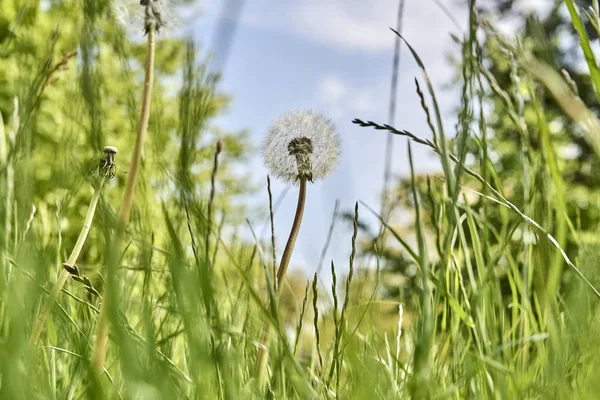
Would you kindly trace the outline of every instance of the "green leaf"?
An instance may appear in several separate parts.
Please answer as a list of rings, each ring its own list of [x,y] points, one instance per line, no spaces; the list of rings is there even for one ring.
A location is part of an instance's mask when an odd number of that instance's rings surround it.
[[[573,0],[565,0],[565,3],[569,11],[571,17],[572,25],[579,35],[580,39],[580,47],[582,48],[592,81],[598,102],[600,103],[600,70],[597,65],[596,61],[585,26],[575,7]]]

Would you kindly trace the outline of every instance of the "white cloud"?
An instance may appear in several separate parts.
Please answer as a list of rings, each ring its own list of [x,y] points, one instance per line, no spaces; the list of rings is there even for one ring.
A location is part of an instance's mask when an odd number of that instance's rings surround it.
[[[322,80],[319,86],[318,90],[318,94],[321,99],[326,102],[337,102],[347,94],[348,89],[345,83],[337,76],[333,75],[329,75]]]
[[[388,28],[391,24],[385,14],[370,12],[364,14],[360,12],[362,7],[345,6],[340,2],[333,3],[309,1],[298,5],[295,11],[295,32],[317,42],[353,50],[374,51],[389,50],[391,38]],[[385,7],[388,11],[394,9]],[[368,9],[370,5],[364,3]]]
[[[355,112],[362,113],[371,112],[376,110],[382,106],[381,102],[375,90],[371,88],[363,88],[355,87],[341,79],[338,75],[331,74],[324,77],[318,85],[316,102],[325,108],[329,116],[335,119]]]
[[[389,31],[389,27],[395,27],[398,8],[398,0],[344,0],[308,0],[289,2],[276,2],[265,0],[256,0],[247,4],[241,22],[250,26],[284,32],[290,32],[318,43],[348,50],[367,52],[376,52],[389,51],[393,43],[393,34]],[[404,13],[403,32],[416,43],[428,45],[446,35],[449,30],[456,30],[450,21],[433,1],[421,0],[406,1]],[[459,20],[466,15],[466,7],[447,6],[451,12],[456,13]],[[429,3],[425,7],[423,3]]]

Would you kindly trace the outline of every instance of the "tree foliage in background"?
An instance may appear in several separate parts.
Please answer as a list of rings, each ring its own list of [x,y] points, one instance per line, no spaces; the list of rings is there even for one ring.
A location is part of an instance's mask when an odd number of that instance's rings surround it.
[[[19,97],[21,126],[14,143],[17,179],[17,191],[28,191],[31,195],[26,202],[19,202],[18,219],[26,221],[34,203],[49,232],[55,231],[54,213],[61,212],[66,219],[61,222],[64,245],[69,249],[76,238],[91,191],[89,174],[101,155],[103,146],[112,145],[118,147],[117,164],[121,170],[105,191],[105,206],[114,209],[120,197],[120,187],[124,184],[137,123],[145,49],[142,24],[124,26],[119,21],[119,10],[107,1],[72,2],[68,1],[34,2],[1,0],[0,31],[7,33],[0,36],[0,110],[7,124],[12,113],[14,96]],[[142,184],[136,198],[146,200],[139,203],[134,212],[149,218],[161,217],[161,201],[177,201],[177,189],[182,189],[206,196],[209,189],[213,150],[217,137],[222,139],[224,147],[216,209],[227,214],[228,221],[236,224],[242,221],[243,209],[235,197],[249,190],[245,177],[235,165],[248,155],[249,145],[243,132],[229,133],[220,131],[211,121],[226,108],[228,98],[217,89],[218,75],[208,71],[190,45],[175,35],[168,24],[159,36],[155,92],[149,138],[144,156]],[[174,188],[169,182],[178,175],[181,168],[190,169],[189,181],[184,188]],[[182,140],[186,141],[186,154],[180,154]],[[184,92],[178,92],[184,82],[191,85]],[[187,122],[191,118],[196,121],[193,126]],[[182,156],[180,165],[174,162]],[[164,236],[155,231],[156,238]]]
[[[0,0],[0,111],[2,115],[9,159],[2,166],[1,194],[0,219],[12,230],[2,232],[2,278],[0,282],[0,368],[2,397],[11,398],[17,395],[6,382],[14,380],[13,389],[18,388],[24,376],[11,377],[23,350],[13,341],[28,336],[33,322],[37,307],[56,278],[75,243],[92,193],[91,171],[98,163],[105,145],[118,147],[116,177],[105,185],[96,217],[78,264],[100,293],[103,285],[102,268],[126,176],[137,128],[146,53],[143,32],[143,9],[134,1],[136,17],[123,25],[124,14],[114,3],[106,0],[64,1],[42,1]],[[156,75],[149,128],[128,236],[129,246],[123,259],[124,301],[136,306],[126,312],[134,324],[140,324],[141,297],[159,307],[144,327],[144,334],[167,328],[174,333],[181,325],[181,318],[161,311],[176,300],[170,292],[164,255],[171,242],[168,226],[164,224],[164,213],[170,214],[178,236],[189,238],[189,230],[205,224],[215,147],[219,138],[222,145],[215,198],[212,207],[215,224],[230,231],[243,222],[248,210],[238,197],[252,190],[247,173],[240,167],[249,155],[250,147],[245,132],[225,132],[214,125],[215,118],[226,110],[229,99],[218,87],[219,74],[211,71],[191,41],[179,36],[168,20],[157,38]],[[46,340],[55,344],[57,337],[67,337],[74,327],[68,313],[80,315],[89,321],[94,313],[73,303],[63,292],[48,324]],[[72,281],[66,287],[76,297],[97,305],[98,298],[86,292],[81,284]],[[231,274],[232,265],[223,262],[216,240],[210,242],[215,264]],[[181,214],[182,198],[195,205],[188,218]],[[40,381],[38,388],[30,387],[18,396],[30,398],[45,384]],[[79,361],[71,366],[84,370],[70,372],[73,378],[84,375],[85,366]],[[73,388],[59,377],[59,386],[66,395]],[[74,350],[88,355],[90,350],[82,341],[82,347]],[[18,128],[13,138],[6,136],[16,122]],[[7,167],[14,171],[14,179],[6,179]],[[18,99],[18,113],[13,117],[14,99]],[[161,351],[172,352],[165,340]],[[240,243],[239,254],[249,254]],[[147,295],[152,287],[155,291],[151,299]]]
[[[504,188],[511,188],[515,199],[522,205],[526,197],[522,184],[524,177],[523,171],[527,170],[526,161],[535,169],[542,170],[547,160],[543,156],[539,159],[532,159],[535,155],[544,153],[539,131],[536,127],[536,112],[515,77],[521,72],[516,69],[515,62],[505,55],[493,39],[488,41],[488,52],[485,59],[489,64],[489,71],[495,78],[499,86],[512,95],[511,100],[516,104],[522,104],[523,121],[527,126],[528,137],[523,137],[508,117],[506,106],[498,99],[493,99],[490,123],[493,133],[490,137],[490,143],[494,151],[494,163],[498,172],[498,179],[505,183]],[[600,162],[591,145],[585,138],[577,124],[566,117],[554,98],[539,87],[541,106],[550,127],[550,139],[559,164],[559,168],[567,193],[566,200],[569,217],[578,230],[580,240],[595,240],[594,238],[600,215],[599,203],[595,201],[600,193],[600,179],[596,172]],[[563,71],[576,89],[581,99],[595,111],[599,110],[589,73],[583,67],[584,62],[579,45],[579,41],[563,2],[555,1],[548,14],[541,19],[535,14],[527,15],[520,34],[523,38],[522,46],[558,71]],[[531,190],[543,190],[543,179],[549,178],[534,172],[539,185],[534,182]],[[507,17],[512,9],[520,4],[512,0],[500,8]],[[597,43],[597,34],[588,22],[587,32],[593,42]],[[578,1],[578,8],[584,10],[592,5],[592,1]],[[530,153],[522,154],[525,146]],[[576,247],[576,242],[568,245]],[[568,250],[577,250],[571,246]]]
[[[530,215],[558,238],[569,254],[576,254],[583,243],[597,243],[597,228],[600,221],[600,180],[597,173],[600,160],[578,125],[567,116],[553,97],[541,84],[535,83],[537,100],[533,101],[528,92],[531,77],[519,64],[514,55],[506,51],[493,34],[488,34],[479,57],[486,69],[488,76],[508,97],[504,98],[486,82],[481,90],[487,91],[484,107],[487,129],[485,144],[490,154],[485,161],[481,145],[483,138],[469,140],[467,163],[484,173],[479,166],[486,162],[492,166],[484,177],[494,182],[513,203]],[[484,2],[479,12],[480,18],[507,23],[518,27],[517,32],[512,38],[518,37],[520,50],[530,52],[563,74],[591,110],[598,111],[596,96],[579,47],[579,40],[563,1],[555,1],[547,7],[543,15],[521,9],[524,2],[516,1]],[[415,286],[415,265],[399,246],[390,246],[379,254],[389,273],[398,275],[388,293],[392,297],[410,293]],[[418,188],[424,200],[421,205],[434,230],[444,196],[440,191],[442,182],[438,176],[418,176]],[[501,207],[494,209],[488,206],[487,221],[491,226],[511,225],[514,230],[511,241],[514,253],[521,251],[524,240],[536,243],[535,234],[522,228],[518,216],[512,215]],[[414,205],[410,178],[398,182],[396,193],[396,219],[409,220]],[[481,210],[489,201],[482,196],[489,194],[473,179],[465,178],[464,185],[480,192],[465,191],[465,199],[474,210]],[[559,175],[553,177],[548,167],[548,149],[544,147],[541,129],[547,123],[552,155],[556,159]],[[562,198],[569,223],[558,227],[556,202]],[[463,85],[462,58],[452,56],[458,65],[455,86]],[[585,29],[594,43],[598,43],[598,35],[588,21]],[[539,271],[535,279],[542,288],[549,272]],[[577,2],[579,9],[584,10],[592,5],[592,1]],[[517,113],[521,123],[516,124],[510,115],[511,106]],[[391,223],[396,228],[408,233],[412,228],[410,223],[399,229],[399,223]],[[559,280],[572,281],[573,275],[569,271]],[[559,179],[565,193],[558,192],[554,182]],[[498,244],[497,239],[492,236],[485,239],[489,245]],[[479,115],[470,115],[471,120],[480,123]],[[561,262],[549,257],[544,263]],[[439,243],[432,243],[433,247],[440,253]],[[437,236],[431,230],[431,237]]]

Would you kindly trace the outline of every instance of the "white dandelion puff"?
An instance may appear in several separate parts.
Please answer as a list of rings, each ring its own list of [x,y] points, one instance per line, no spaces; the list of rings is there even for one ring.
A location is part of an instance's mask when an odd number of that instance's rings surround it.
[[[302,110],[287,113],[276,120],[268,131],[262,150],[265,164],[272,174],[286,181],[299,185],[297,207],[289,236],[279,264],[274,290],[279,291],[281,287],[291,259],[302,221],[306,202],[307,181],[311,182],[315,179],[322,179],[332,172],[336,166],[340,155],[340,139],[332,122],[322,114],[309,110]],[[268,346],[269,334],[268,330],[269,326],[265,324],[261,338],[261,342],[265,347],[260,347],[257,357],[257,374],[259,385],[263,385],[268,359]]]
[[[276,120],[270,128],[263,145],[263,154],[265,164],[272,174],[288,182],[297,183],[304,178],[311,182],[316,179],[323,179],[333,171],[337,165],[340,154],[341,142],[333,123],[322,114],[311,110],[301,110],[287,113]]]

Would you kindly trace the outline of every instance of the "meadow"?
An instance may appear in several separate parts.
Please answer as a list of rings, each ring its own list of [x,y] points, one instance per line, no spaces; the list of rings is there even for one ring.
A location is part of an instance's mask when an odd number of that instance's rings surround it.
[[[169,6],[158,0],[142,0],[126,11],[134,17],[124,24],[127,13],[108,0],[48,1],[0,0],[0,399],[238,399],[242,398],[305,399],[597,399],[600,392],[600,326],[598,321],[600,188],[597,169],[600,165],[600,69],[596,60],[600,23],[599,1],[557,1],[548,16],[523,18],[522,30],[511,36],[502,33],[474,0],[466,2],[468,31],[455,39],[456,86],[460,88],[454,125],[445,124],[427,68],[409,39],[392,29],[404,56],[421,67],[414,85],[429,132],[415,132],[357,115],[353,122],[369,135],[394,135],[408,143],[409,176],[387,187],[379,210],[357,200],[353,210],[336,210],[331,224],[344,220],[351,233],[347,266],[323,260],[332,277],[331,285],[289,269],[313,180],[327,180],[339,160],[341,137],[327,116],[316,110],[292,110],[264,128],[265,141],[252,144],[246,132],[223,132],[212,124],[234,94],[220,91],[220,77],[191,39],[163,33],[169,29]],[[287,182],[298,200],[290,233],[276,230],[272,220],[278,206],[270,187],[275,178]],[[249,221],[250,209],[243,196],[254,189],[266,192],[268,200],[259,211],[271,224],[267,241]],[[262,188],[253,188],[239,171],[252,153],[261,152],[270,175]],[[439,159],[439,173],[422,174],[412,157],[415,147],[426,148]],[[374,236],[364,224],[365,214],[377,217]],[[145,32],[142,41],[131,40],[129,28]],[[407,223],[395,219],[399,212],[409,216]],[[331,235],[330,220],[321,227]]]

